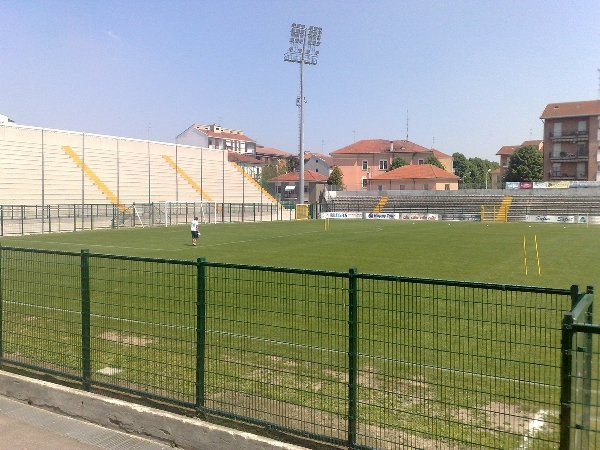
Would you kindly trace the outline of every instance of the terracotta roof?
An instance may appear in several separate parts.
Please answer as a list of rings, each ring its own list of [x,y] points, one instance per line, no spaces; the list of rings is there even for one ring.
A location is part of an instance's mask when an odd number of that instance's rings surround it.
[[[332,152],[331,155],[347,154],[378,153],[389,152],[390,148],[390,140],[374,139],[372,140],[362,140]],[[406,140],[397,140],[393,142],[394,153],[400,153],[431,152],[432,150]]]
[[[444,158],[448,158],[451,157],[451,156],[439,151],[435,149],[431,149],[431,152],[432,150],[434,156],[435,156],[439,159],[440,157]]]
[[[524,141],[521,145],[521,146],[525,146],[530,145],[537,146],[539,147],[542,142],[543,144],[543,141],[541,140],[527,140],[529,141]]]
[[[407,165],[371,178],[376,180],[399,179],[454,179],[458,180],[460,177],[451,173],[441,169],[436,166],[428,164],[424,164],[420,165]]]
[[[308,170],[304,170],[304,178],[305,182],[310,181],[319,181],[323,182],[328,180],[328,177],[318,173]],[[277,177],[269,179],[268,182],[275,181],[299,181],[299,177],[300,173],[298,172],[289,172],[289,173],[281,175]]]
[[[540,148],[540,144],[544,141],[538,140],[532,140],[528,141],[524,141],[521,145],[505,146],[501,147],[501,149],[495,154],[498,155],[512,155],[517,148],[524,146],[531,145]]]
[[[516,149],[520,147],[520,145],[514,145],[510,146],[504,146],[495,154],[498,155],[512,155]]]
[[[282,157],[288,157],[293,156],[292,154],[284,151],[279,150],[274,148],[270,148],[259,146],[254,150],[256,154],[264,155],[268,155]]]
[[[600,100],[592,100],[590,101],[569,102],[561,103],[551,103],[546,106],[540,117],[542,119],[584,116],[596,115],[600,114]]]
[[[225,132],[227,131],[216,132],[205,128],[208,126],[196,124],[195,123],[194,128],[208,136],[217,138],[222,139],[231,139],[240,141],[255,142],[254,140],[246,136],[240,131],[234,130],[230,130],[235,132]]]
[[[261,164],[263,163],[259,160],[254,158],[247,155],[233,152],[228,152],[228,161],[232,162],[233,161],[238,161],[243,163],[256,164]]]

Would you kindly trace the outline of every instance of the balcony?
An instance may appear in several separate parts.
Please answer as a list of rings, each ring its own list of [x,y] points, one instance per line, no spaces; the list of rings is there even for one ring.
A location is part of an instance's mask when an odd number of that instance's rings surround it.
[[[587,141],[589,137],[587,130],[583,130],[579,131],[565,131],[558,133],[550,132],[550,137],[553,142],[574,142]]]
[[[549,174],[549,178],[551,181],[562,180],[569,180],[586,181],[588,177],[584,174],[575,175],[575,174],[551,172]]]
[[[554,155],[553,152],[549,152],[549,158],[551,162],[586,162],[590,159],[588,153],[584,152],[562,152],[558,155]]]

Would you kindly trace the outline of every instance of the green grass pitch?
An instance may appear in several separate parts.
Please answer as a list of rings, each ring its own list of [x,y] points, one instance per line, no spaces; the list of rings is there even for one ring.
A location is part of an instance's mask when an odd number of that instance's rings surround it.
[[[430,278],[567,288],[572,284],[579,284],[582,290],[586,285],[600,285],[600,227],[594,225],[460,222],[440,222],[353,220],[330,220],[330,230],[325,231],[322,220],[287,222],[232,223],[201,226],[201,235],[196,247],[191,246],[189,226],[141,228],[23,236],[1,238],[0,243],[7,246],[76,251],[87,249],[94,253],[128,255],[187,260],[205,257],[207,261],[344,271],[354,266],[361,273],[375,273]]]
[[[7,246],[112,254],[186,260],[205,257],[207,261],[340,271],[355,267],[360,272],[443,279],[566,288],[578,283],[581,290],[600,281],[600,226],[510,223],[331,220],[327,232],[322,220],[285,222],[233,223],[201,226],[197,247],[192,246],[189,225],[8,237],[1,238],[0,243]],[[549,363],[549,369],[535,368],[553,385],[557,385],[556,354],[539,346],[533,356],[528,345],[515,345],[527,331],[527,317],[535,305],[500,311],[508,318],[514,315],[519,326],[506,326],[492,319],[498,308],[467,301],[461,303],[439,302],[440,314],[430,325],[420,313],[422,307],[405,302],[396,304],[390,311],[384,303],[374,308],[384,324],[391,313],[399,319],[420,317],[419,329],[407,334],[401,325],[393,328],[373,327],[363,342],[376,355],[390,350],[412,352],[425,363],[457,368],[457,372],[418,368],[381,357],[369,358],[365,373],[372,371],[374,380],[361,388],[361,399],[372,423],[406,427],[416,435],[427,436],[427,416],[420,413],[429,400],[456,406],[435,412],[439,435],[457,437],[472,434],[471,424],[483,425],[490,418],[475,416],[457,420],[459,410],[481,414],[482,391],[486,398],[508,398],[513,406],[535,413],[535,403],[511,391],[511,384],[492,376],[471,377],[462,375],[462,370],[484,371],[489,362],[486,358]],[[334,371],[306,363],[290,370],[291,361],[312,361],[307,341],[302,349],[281,344],[300,319],[316,315],[302,312],[288,315],[288,322],[278,324],[283,335],[278,337],[272,328],[255,330],[263,339],[251,348],[240,349],[245,343],[221,336],[212,345],[220,354],[208,356],[207,395],[235,405],[245,401],[222,388],[232,383],[231,391],[262,392],[257,373],[268,369],[277,375],[270,397],[275,411],[281,405],[312,405],[330,413],[332,417],[343,417],[345,404],[342,378]],[[157,340],[131,346],[118,340],[133,336],[143,341],[149,333],[145,324],[155,323],[158,306],[125,304],[127,296],[107,300],[92,311],[110,306],[131,319],[125,323],[105,318],[92,330],[94,352],[93,371],[109,366],[124,369],[112,379],[131,385],[169,386],[175,393],[193,395],[193,354],[171,352],[173,341],[193,342],[193,311],[179,313],[187,331],[179,337],[171,330],[153,329]],[[78,367],[77,355],[68,352],[77,346],[79,329],[61,330],[71,319],[61,316],[32,319],[34,308],[26,305],[4,331],[17,339],[4,350],[35,356],[66,367]],[[233,336],[240,325],[263,323],[263,316],[277,310],[261,302],[242,308],[243,296],[234,304],[219,303],[221,310],[210,313]],[[473,349],[487,338],[461,329],[461,340],[454,333],[462,313],[486,319],[471,332],[494,335],[484,356]],[[518,431],[512,435],[485,433],[480,427],[471,438],[476,442],[517,448],[521,438]],[[309,336],[343,335],[347,326],[344,316],[335,323],[321,324]],[[318,382],[321,390],[285,389],[296,382],[296,371]],[[408,406],[394,405],[398,388],[405,397],[422,399]],[[558,391],[541,389],[546,403],[556,404]],[[341,371],[345,365],[344,342],[340,344],[339,360],[330,364]],[[324,297],[313,305],[319,308],[340,307]],[[519,378],[520,365],[508,363],[503,370],[514,371],[510,376]],[[542,433],[549,442],[557,439],[555,425]],[[28,303],[44,302],[45,285]],[[147,368],[148,361],[168,361],[155,371]],[[517,384],[527,396],[538,392],[538,388]],[[559,340],[559,317],[553,317],[555,342]],[[73,276],[73,298],[77,298],[77,266]],[[238,322],[222,320],[232,317],[231,310],[236,309]],[[339,400],[339,411],[332,406],[331,397]],[[30,348],[26,336],[37,336]],[[181,385],[170,386],[174,380],[187,380]],[[389,442],[398,442],[399,436],[389,435]],[[61,350],[62,340],[74,340]],[[431,391],[422,392],[425,379]],[[459,308],[443,314],[443,308]],[[517,340],[509,333],[519,333]]]

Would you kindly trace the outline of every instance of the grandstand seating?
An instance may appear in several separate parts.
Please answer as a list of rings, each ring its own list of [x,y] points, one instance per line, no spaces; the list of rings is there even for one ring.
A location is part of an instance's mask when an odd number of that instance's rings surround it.
[[[472,191],[454,191],[450,194],[446,192],[442,193],[428,192],[424,193],[412,192],[405,194],[398,192],[387,191],[387,200],[380,212],[401,213],[427,213],[457,215],[480,215],[481,205],[502,205],[507,195],[507,191],[501,190],[474,190]],[[509,192],[512,199],[508,212],[508,221],[523,221],[527,215],[567,215],[581,215],[600,216],[600,194],[597,189],[579,189],[575,192],[564,192],[558,193],[553,189],[546,189],[535,193],[518,191]],[[373,212],[379,208],[381,197],[375,192],[371,195],[360,195],[349,192],[338,192],[327,204],[328,211],[350,211]],[[575,191],[573,188],[565,191]]]
[[[8,205],[21,204],[118,204],[123,208],[134,203],[154,203],[169,200],[193,201],[206,200],[228,203],[276,203],[275,199],[268,194],[233,163],[228,161],[226,151],[215,149],[205,149],[171,144],[11,125],[0,125],[0,204]]]

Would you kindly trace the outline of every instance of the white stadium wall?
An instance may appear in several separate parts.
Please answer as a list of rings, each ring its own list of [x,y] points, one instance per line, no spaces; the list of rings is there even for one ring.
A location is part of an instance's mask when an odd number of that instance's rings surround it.
[[[39,128],[8,124],[0,124],[0,205],[85,204],[117,204],[126,206],[135,203],[162,202],[166,200],[198,201],[205,200],[227,203],[271,203],[276,201],[258,186],[250,177],[227,160],[227,154],[223,150],[192,147],[166,143]]]

